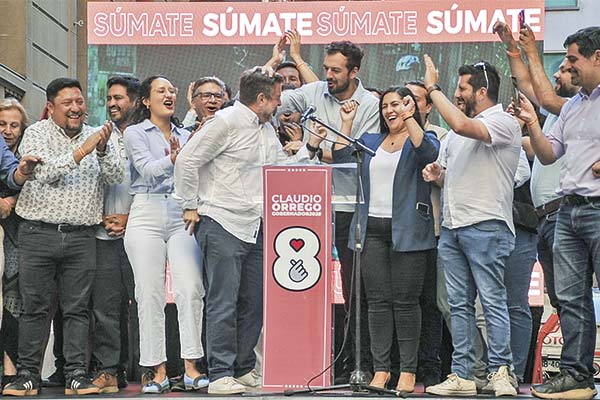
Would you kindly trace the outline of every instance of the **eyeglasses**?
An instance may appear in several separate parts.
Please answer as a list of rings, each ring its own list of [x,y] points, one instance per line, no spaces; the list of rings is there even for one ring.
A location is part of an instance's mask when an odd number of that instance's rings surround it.
[[[221,100],[224,98],[224,94],[221,92],[198,92],[192,96],[192,99],[199,96],[203,100],[209,100],[213,97],[217,100]]]
[[[489,89],[489,81],[486,68],[487,63],[485,61],[481,61],[472,65],[473,67],[477,68],[481,67],[483,70],[486,82],[486,89]]]

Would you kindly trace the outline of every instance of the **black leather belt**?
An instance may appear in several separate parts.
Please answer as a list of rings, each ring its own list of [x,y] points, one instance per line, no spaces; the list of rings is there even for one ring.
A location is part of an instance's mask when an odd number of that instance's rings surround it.
[[[582,205],[589,204],[595,202],[600,201],[600,196],[591,196],[569,195],[565,195],[563,198],[563,202],[564,204],[575,205]]]
[[[48,223],[44,222],[38,221],[37,222],[41,228],[57,231],[63,233],[67,233],[71,232],[87,230],[88,229],[93,228],[93,226],[83,225],[58,224]]]
[[[557,198],[540,206],[536,207],[535,212],[538,218],[541,218],[558,210],[560,207],[562,200],[562,198]]]

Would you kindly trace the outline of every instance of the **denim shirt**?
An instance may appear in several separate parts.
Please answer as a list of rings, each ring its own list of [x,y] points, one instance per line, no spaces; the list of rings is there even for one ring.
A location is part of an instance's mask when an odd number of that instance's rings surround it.
[[[148,119],[140,123],[129,127],[125,131],[124,136],[126,155],[130,162],[131,184],[131,194],[146,193],[169,194],[173,191],[173,178],[174,166],[171,160],[171,146],[159,128]],[[181,148],[186,143],[190,133],[186,130],[178,128],[173,124],[171,124],[172,137],[178,138]]]
[[[20,190],[21,186],[17,184],[14,180],[14,173],[19,164],[19,160],[15,156],[9,149],[3,137],[2,138],[0,134],[0,181],[4,182],[9,188],[16,190]]]
[[[433,213],[431,202],[431,185],[422,179],[422,169],[429,163],[434,162],[437,158],[439,150],[439,141],[434,131],[426,131],[421,145],[417,148],[413,147],[412,142],[408,138],[403,147],[401,156],[396,169],[393,186],[392,213],[392,241],[394,250],[401,252],[429,250],[436,247]],[[362,228],[360,241],[364,245],[367,227],[370,196],[370,164],[372,159],[371,155],[363,154],[362,177],[365,202],[359,205],[359,213],[354,215],[350,227],[348,248],[353,249],[355,244],[355,227],[359,217]],[[378,148],[388,134],[371,134],[365,133],[359,140],[368,147],[374,150]],[[353,158],[351,145],[333,152],[334,163],[352,162]],[[418,202],[425,204],[417,207]]]

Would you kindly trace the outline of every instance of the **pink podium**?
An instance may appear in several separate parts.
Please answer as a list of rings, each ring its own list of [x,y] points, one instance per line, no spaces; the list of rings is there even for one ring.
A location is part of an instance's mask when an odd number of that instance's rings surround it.
[[[332,301],[331,262],[332,235],[331,166],[270,166],[263,168],[264,196],[264,308],[263,343],[263,388],[268,389],[287,389],[304,388],[309,380],[329,366],[331,359],[331,305]],[[327,372],[311,382],[313,386],[330,386],[330,374]]]

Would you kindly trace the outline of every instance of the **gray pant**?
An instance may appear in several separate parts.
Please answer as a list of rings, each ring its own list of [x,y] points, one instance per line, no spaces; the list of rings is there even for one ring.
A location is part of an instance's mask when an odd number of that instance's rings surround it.
[[[255,244],[242,241],[225,230],[219,223],[207,216],[202,216],[195,236],[202,247],[206,284],[205,304],[206,308],[206,331],[209,374],[211,382],[226,376],[240,377],[254,368],[256,359],[254,348],[258,340],[262,326],[263,264],[263,246],[262,227],[260,230]]]

